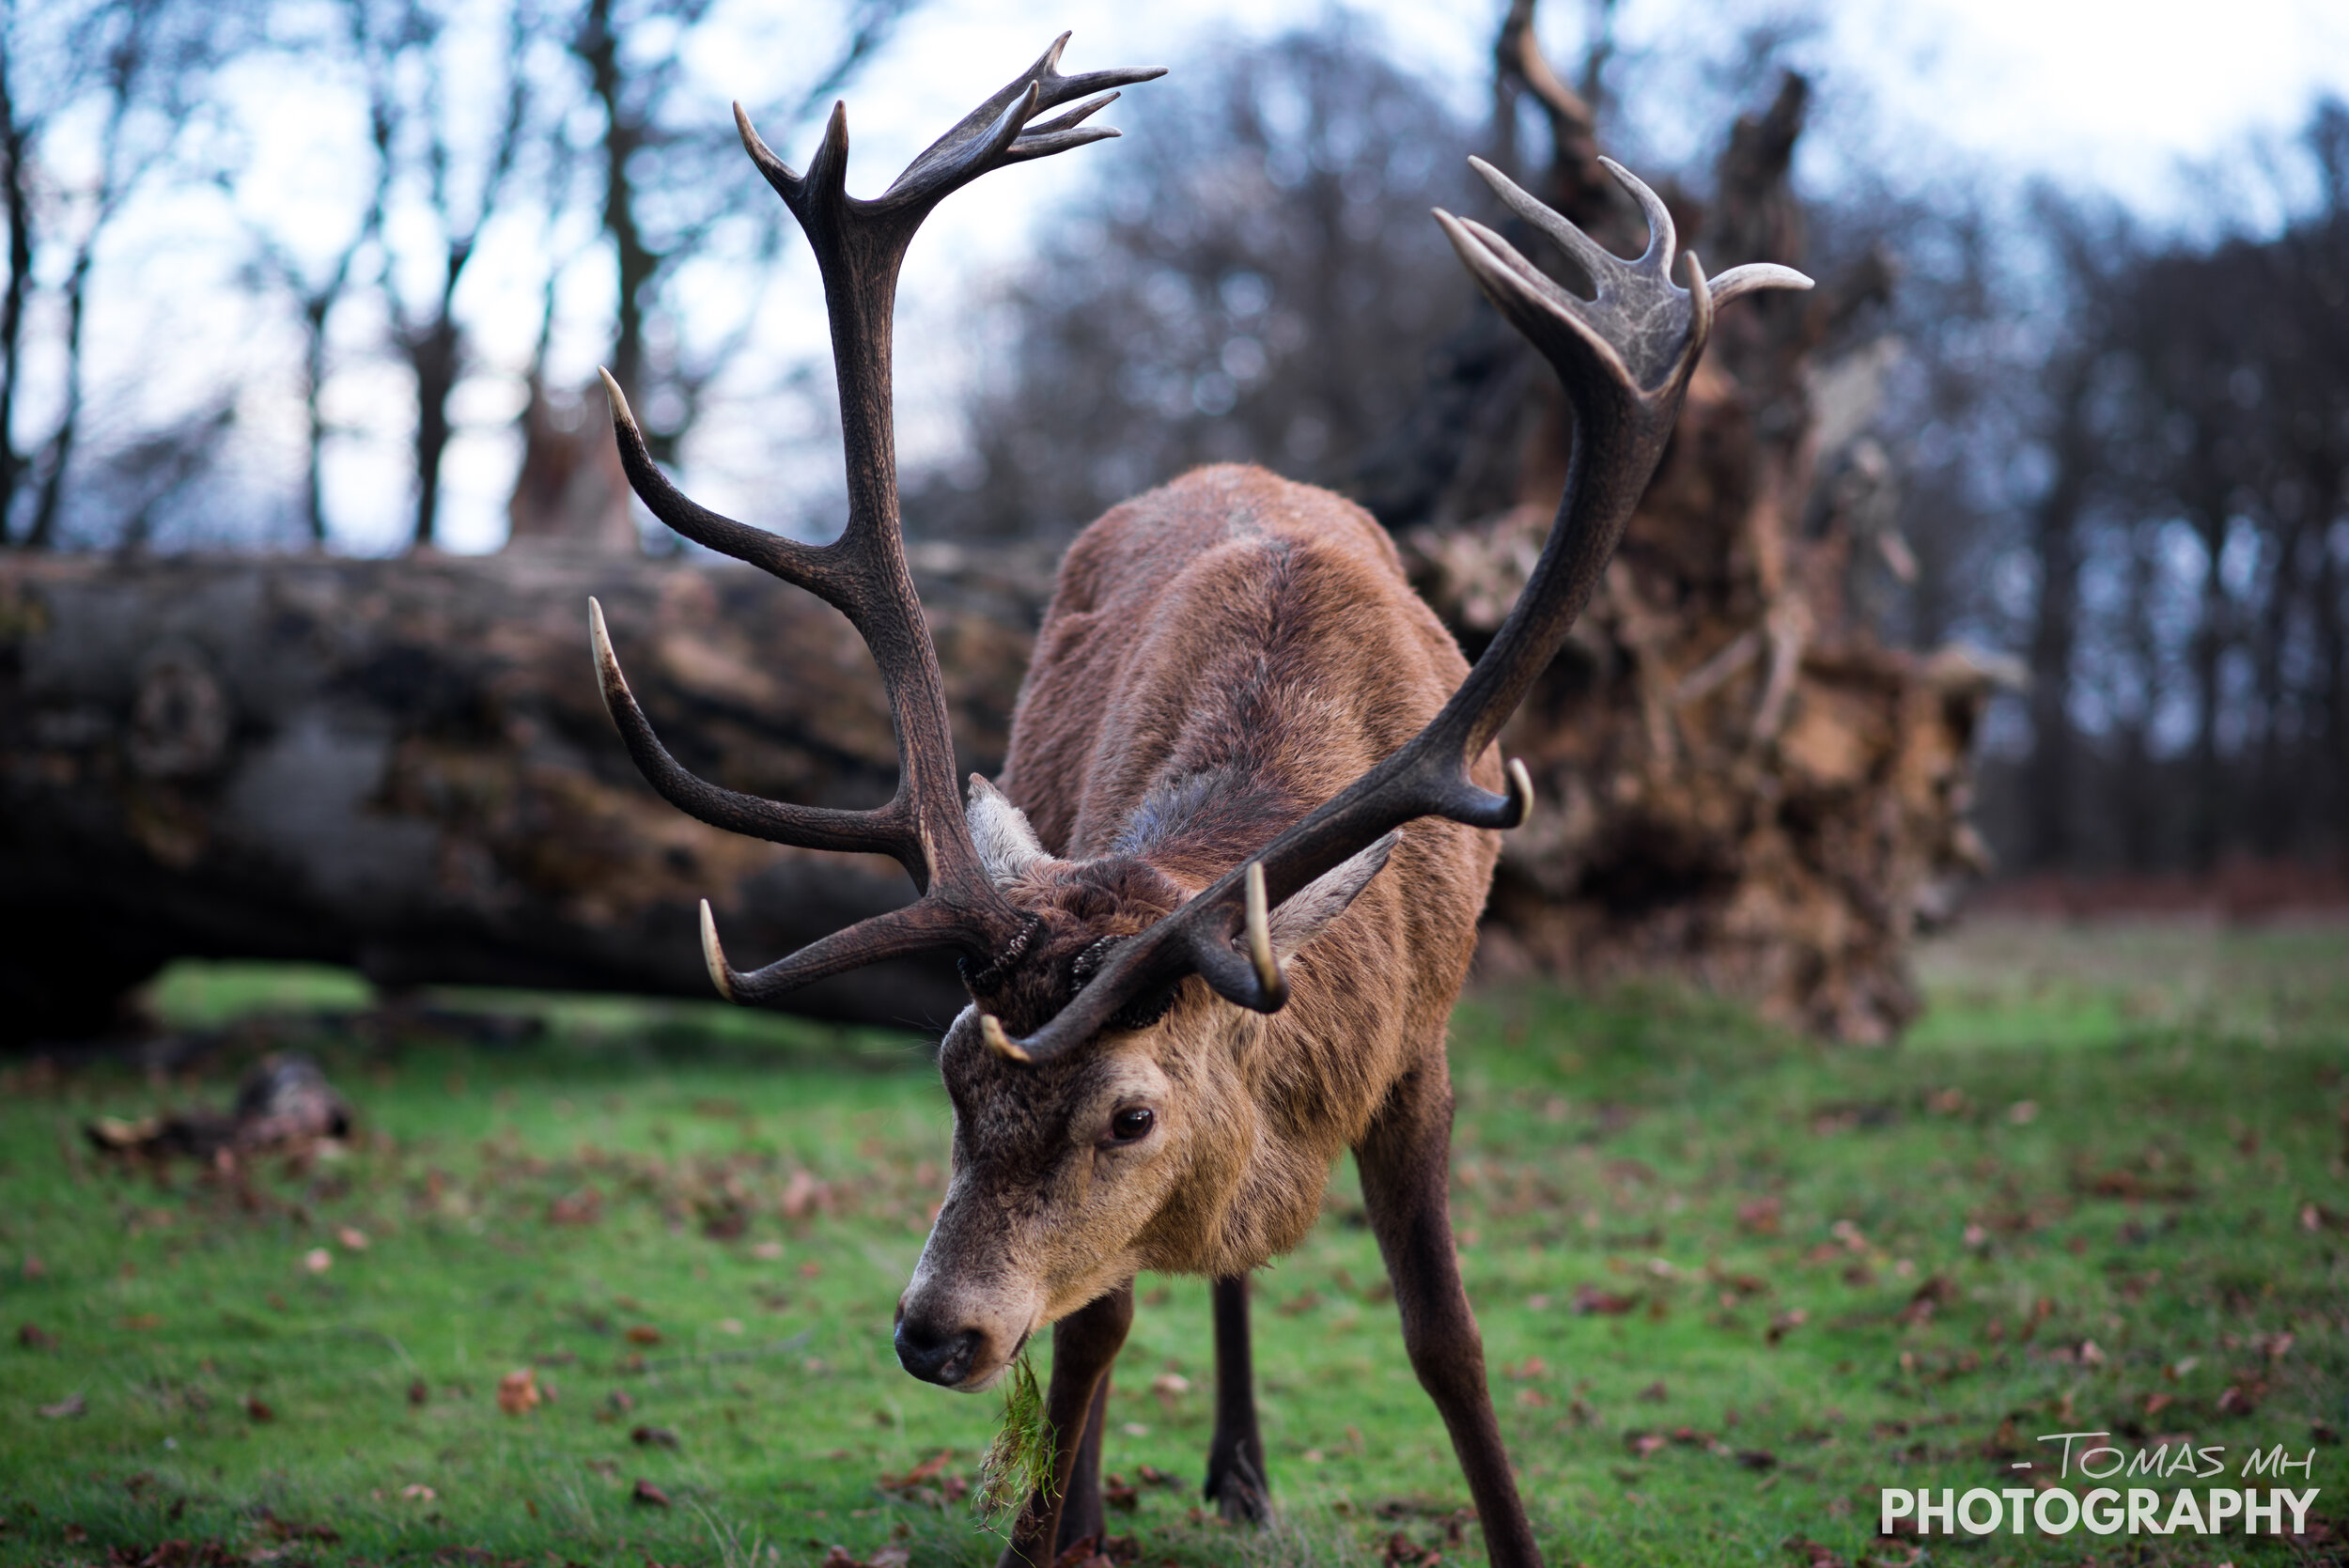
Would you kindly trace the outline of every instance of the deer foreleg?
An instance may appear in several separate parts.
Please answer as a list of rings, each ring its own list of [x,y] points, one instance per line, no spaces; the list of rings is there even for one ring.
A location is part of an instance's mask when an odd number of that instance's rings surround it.
[[[1090,1538],[1097,1544],[1106,1536],[1106,1524],[1099,1478],[1107,1404],[1112,1378],[1106,1368],[1097,1379],[1068,1483],[1063,1489],[1061,1520],[1054,1536],[1056,1557],[1080,1540]]]
[[[1212,1291],[1216,1363],[1216,1411],[1204,1493],[1228,1522],[1261,1523],[1270,1516],[1264,1451],[1253,1400],[1249,1312],[1249,1281],[1245,1275],[1213,1280]]]
[[[1053,1363],[1046,1398],[1047,1416],[1054,1435],[1053,1484],[1032,1497],[1023,1510],[998,1568],[1050,1568],[1062,1550],[1088,1530],[1064,1529],[1064,1517],[1077,1524],[1090,1520],[1090,1533],[1099,1534],[1102,1514],[1098,1485],[1099,1439],[1097,1428],[1105,1411],[1111,1368],[1134,1317],[1131,1281],[1061,1320],[1054,1327]]]
[[[1433,1067],[1415,1072],[1397,1086],[1357,1151],[1366,1208],[1393,1284],[1407,1352],[1444,1421],[1474,1501],[1493,1568],[1539,1568],[1541,1559],[1500,1435],[1486,1374],[1480,1333],[1462,1286],[1448,1214],[1449,1141],[1454,1104],[1440,1056]]]

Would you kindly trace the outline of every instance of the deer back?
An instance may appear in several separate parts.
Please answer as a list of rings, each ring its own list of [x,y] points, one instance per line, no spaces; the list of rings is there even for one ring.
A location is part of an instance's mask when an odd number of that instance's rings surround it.
[[[1468,668],[1450,634],[1409,586],[1387,533],[1353,503],[1249,466],[1204,468],[1112,510],[1082,533],[1066,557],[1015,716],[1003,786],[1053,853],[1071,859],[1134,854],[1196,892],[1415,736],[1459,685]],[[1259,1069],[1278,1099],[1297,1100],[1284,1132],[1325,1145],[1324,1159],[1356,1137],[1413,1050],[1434,1047],[1465,976],[1498,848],[1498,835],[1438,818],[1408,824],[1388,864],[1336,924],[1295,956],[1290,1007],[1261,1021],[1279,1049]],[[1488,750],[1473,771],[1488,788],[1501,783],[1499,755]]]

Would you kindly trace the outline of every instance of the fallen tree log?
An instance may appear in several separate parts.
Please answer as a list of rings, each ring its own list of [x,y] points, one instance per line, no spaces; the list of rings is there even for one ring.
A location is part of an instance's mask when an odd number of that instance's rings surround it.
[[[660,801],[634,773],[600,709],[584,648],[583,600],[599,594],[643,704],[689,768],[733,788],[820,805],[873,805],[894,786],[894,753],[878,677],[844,619],[750,569],[594,551],[630,543],[604,425],[537,419],[513,518],[518,546],[495,559],[0,559],[0,1038],[101,1031],[125,991],[179,955],[293,958],[349,964],[388,987],[453,981],[708,996],[692,909],[710,895],[739,961],[760,962],[907,899],[907,879],[888,862],[781,849],[708,829]],[[1724,318],[1667,456],[1587,616],[1501,738],[1533,768],[1542,807],[1506,844],[1485,929],[1486,974],[1688,975],[1796,1025],[1838,1038],[1885,1039],[1916,1012],[1906,954],[1919,925],[1946,915],[1983,856],[1968,822],[1972,738],[2000,670],[1979,657],[1887,648],[1847,603],[1857,576],[1902,563],[1890,464],[1865,435],[1889,345],[1851,329],[1890,274],[1870,261],[1803,298],[1766,294]],[[1513,602],[1553,516],[1572,435],[1548,374],[1489,311],[1456,342],[1413,419],[1354,489],[1396,533],[1420,589],[1474,655]],[[995,769],[1052,565],[1034,549],[918,547],[914,567],[939,644],[963,768]],[[1803,262],[1802,209],[1786,182],[1804,92],[1797,78],[1729,139],[1711,212],[1666,190],[1715,273],[1748,260]],[[1553,124],[1544,199],[1626,255],[1641,248],[1641,223],[1598,167],[1591,114],[1531,50],[1532,0],[1517,0],[1501,37],[1503,75],[1535,96]],[[808,988],[791,1005],[825,1017],[939,1026],[964,1000],[948,964],[893,964]]]
[[[739,955],[759,962],[910,896],[908,878],[891,861],[784,849],[702,826],[654,796],[619,748],[594,685],[585,633],[585,598],[599,595],[643,703],[685,763],[730,787],[823,805],[872,806],[895,786],[894,747],[879,680],[851,628],[825,605],[748,568],[539,548],[480,559],[166,558],[130,560],[0,553],[0,1034],[18,1043],[110,1029],[126,992],[174,956],[254,957],[347,964],[386,987],[459,982],[708,997],[696,931],[695,902],[710,896]],[[919,563],[965,768],[991,769],[1000,759],[1050,562],[998,551],[978,566],[934,548]],[[962,1004],[950,963],[889,965],[802,992],[798,1010],[845,1019],[935,1026]]]

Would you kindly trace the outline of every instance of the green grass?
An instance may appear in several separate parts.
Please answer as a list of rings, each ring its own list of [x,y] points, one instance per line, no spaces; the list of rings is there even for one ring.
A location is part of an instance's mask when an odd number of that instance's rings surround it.
[[[708,1007],[544,998],[437,998],[543,1017],[543,1035],[493,1048],[366,1013],[348,976],[191,966],[165,978],[157,1003],[176,1022],[223,1031],[203,1076],[162,1083],[118,1069],[6,1070],[0,1121],[0,1561],[99,1562],[174,1538],[285,1560],[814,1563],[836,1542],[861,1559],[896,1542],[916,1565],[987,1563],[1001,1546],[941,1485],[976,1468],[1003,1404],[927,1389],[895,1368],[889,1324],[941,1186],[949,1118],[921,1042]],[[1873,1538],[1877,1487],[2007,1485],[2037,1433],[2110,1427],[2125,1446],[2186,1433],[2239,1455],[2349,1424],[2349,930],[2067,932],[1993,925],[1926,955],[1933,1013],[1901,1049],[1820,1048],[1763,1029],[1735,1008],[1659,991],[1582,1000],[1538,988],[1480,995],[1455,1019],[1455,1215],[1505,1434],[1552,1562],[1804,1564],[1810,1541],[1849,1562],[1908,1558]],[[1147,1278],[1112,1405],[1106,1468],[1175,1476],[1112,1518],[1152,1563],[1382,1562],[1394,1534],[1456,1560],[1483,1556],[1443,1433],[1405,1360],[1350,1166],[1340,1166],[1320,1228],[1257,1282],[1260,1392],[1279,1527],[1233,1531],[1195,1513],[1213,1371],[1205,1283]],[[361,1134],[339,1155],[233,1181],[190,1169],[125,1171],[82,1144],[83,1121],[226,1097],[246,1061],[286,1047],[313,1050],[361,1110]],[[2282,1564],[2282,1543],[2072,1535],[1931,1542],[1933,1560]],[[2317,1512],[2339,1522],[2349,1467],[2333,1445],[2316,1447]],[[500,1378],[529,1369],[545,1402],[518,1415],[500,1409]],[[881,1486],[947,1451],[952,1460],[912,1487]]]

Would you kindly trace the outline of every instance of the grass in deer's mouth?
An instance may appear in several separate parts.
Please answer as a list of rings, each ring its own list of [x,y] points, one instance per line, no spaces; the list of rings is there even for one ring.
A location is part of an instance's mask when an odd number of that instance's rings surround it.
[[[1004,1402],[1001,1425],[980,1461],[978,1483],[972,1495],[972,1512],[990,1525],[1004,1525],[1033,1494],[1050,1489],[1054,1482],[1054,1432],[1047,1415],[1039,1385],[1025,1350],[1008,1367],[1003,1385]]]

